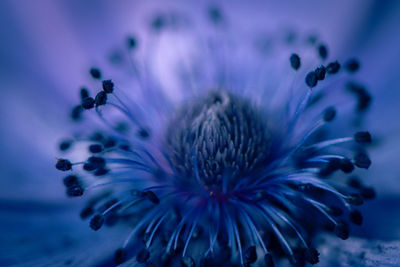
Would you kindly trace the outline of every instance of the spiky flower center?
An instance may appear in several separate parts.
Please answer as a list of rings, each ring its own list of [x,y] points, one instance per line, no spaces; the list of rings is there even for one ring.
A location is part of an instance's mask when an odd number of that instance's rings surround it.
[[[228,175],[230,179],[249,175],[256,170],[258,166],[266,161],[270,150],[270,136],[260,112],[247,101],[224,91],[212,91],[202,98],[193,100],[183,107],[171,122],[167,135],[167,141],[173,165],[179,173],[191,177],[198,176],[205,185],[220,185],[223,175]]]

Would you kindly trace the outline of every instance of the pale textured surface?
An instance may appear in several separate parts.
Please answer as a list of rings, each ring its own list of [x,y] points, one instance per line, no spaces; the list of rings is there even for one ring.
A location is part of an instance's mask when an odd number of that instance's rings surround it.
[[[400,266],[400,241],[390,241],[386,242],[380,241],[374,241],[357,238],[352,237],[345,241],[340,240],[333,236],[324,236],[325,244],[320,246],[320,264],[317,266],[324,266],[328,267],[332,266],[341,266],[345,267],[350,266],[354,267],[357,266]]]

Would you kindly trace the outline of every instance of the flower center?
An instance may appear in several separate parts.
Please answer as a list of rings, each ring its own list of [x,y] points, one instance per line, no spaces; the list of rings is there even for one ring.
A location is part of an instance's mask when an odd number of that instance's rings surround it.
[[[191,177],[198,177],[207,185],[220,185],[225,174],[230,180],[236,178],[250,175],[259,165],[266,162],[270,149],[270,138],[261,113],[247,101],[224,91],[212,91],[202,98],[193,100],[184,106],[170,123],[167,134],[167,144],[169,148],[172,163],[179,174]]]

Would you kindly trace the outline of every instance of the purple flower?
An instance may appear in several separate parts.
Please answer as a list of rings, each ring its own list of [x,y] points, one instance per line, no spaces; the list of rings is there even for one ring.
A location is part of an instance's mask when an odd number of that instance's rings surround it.
[[[61,142],[60,151],[77,151],[73,159],[57,158],[56,168],[61,171],[74,171],[63,179],[69,197],[91,195],[81,213],[82,220],[90,217],[90,227],[97,232],[104,225],[118,227],[119,220],[133,227],[123,243],[115,251],[115,263],[120,264],[133,256],[138,263],[172,264],[179,261],[184,266],[209,266],[227,263],[245,265],[266,263],[270,265],[284,254],[293,265],[306,261],[312,264],[319,262],[319,252],[312,246],[312,236],[316,229],[327,227],[343,240],[349,237],[349,224],[362,225],[362,214],[354,207],[375,196],[374,191],[353,177],[349,185],[326,180],[337,173],[349,174],[357,168],[368,169],[371,163],[365,147],[373,141],[369,132],[359,131],[346,136],[345,122],[359,126],[371,104],[371,94],[351,76],[359,70],[359,62],[352,58],[340,63],[332,58],[324,42],[314,35],[304,35],[293,32],[273,33],[261,32],[245,37],[235,34],[221,8],[211,5],[205,17],[207,26],[178,13],[157,13],[150,21],[149,30],[151,37],[147,42],[136,36],[127,37],[125,49],[115,51],[111,62],[129,74],[124,87],[116,78],[112,80],[97,67],[90,68],[89,73],[99,91],[80,88],[80,102],[72,109],[71,119],[79,123],[79,129],[74,138]],[[173,54],[175,50],[181,51],[182,59],[171,63],[167,79],[175,88],[173,94],[163,86],[163,77],[150,69],[158,54]],[[148,50],[141,65],[140,46]],[[337,109],[344,119],[335,123]]]
[[[155,263],[170,259],[181,266],[205,265],[217,262],[248,265],[318,262],[320,249],[322,265],[337,261],[327,251],[334,250],[319,240],[321,229],[346,239],[350,232],[365,240],[396,238],[395,215],[389,222],[380,219],[390,213],[398,198],[396,178],[396,125],[393,114],[396,110],[397,60],[395,35],[397,3],[308,3],[272,4],[255,1],[249,6],[235,1],[229,4],[135,2],[119,5],[109,2],[44,2],[40,5],[10,1],[1,4],[1,31],[5,37],[1,46],[3,91],[2,140],[2,197],[4,238],[10,249],[0,254],[0,262],[8,265],[26,262],[30,264],[106,265],[125,261]],[[56,168],[66,172],[62,183],[49,163],[57,155]],[[374,185],[380,198],[359,208],[354,207],[375,196]],[[79,202],[66,201],[63,190],[71,197],[83,197]],[[357,253],[354,240],[345,242],[353,253]],[[93,249],[92,257],[86,254],[88,248]],[[90,221],[82,224],[77,217]],[[357,256],[361,266],[365,259]]]

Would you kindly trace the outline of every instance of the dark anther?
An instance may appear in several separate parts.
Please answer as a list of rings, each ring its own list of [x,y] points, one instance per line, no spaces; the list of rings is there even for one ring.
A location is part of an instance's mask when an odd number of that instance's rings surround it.
[[[360,189],[362,188],[362,184],[360,180],[355,176],[351,176],[347,182],[347,184],[351,187],[356,189]]]
[[[335,230],[334,231],[337,236],[343,240],[344,240],[348,239],[349,235],[349,225],[345,222],[340,222],[335,226]]]
[[[55,164],[56,169],[63,171],[66,171],[71,170],[72,166],[71,162],[69,160],[65,159],[57,159],[57,161],[56,166]]]
[[[82,100],[87,97],[89,97],[89,93],[87,88],[83,87],[80,89],[80,94],[81,100]]]
[[[309,86],[311,88],[316,86],[318,81],[316,73],[313,71],[309,72],[306,76],[305,81],[308,87]]]
[[[363,218],[361,214],[358,210],[353,210],[352,212],[351,210],[349,217],[350,215],[350,221],[356,225],[362,225]]]
[[[353,82],[349,82],[351,83],[348,83],[347,87],[350,92],[356,95],[358,100],[357,105],[357,110],[362,111],[367,109],[370,105],[372,98],[368,91],[361,85]]]
[[[294,70],[298,70],[300,68],[301,64],[300,57],[296,54],[292,54],[290,57],[290,62],[291,66]]]
[[[143,263],[148,262],[146,261],[150,258],[150,254],[148,250],[144,248],[142,249],[141,249],[136,258],[136,259],[139,263]]]
[[[127,151],[131,151],[130,145],[128,144],[123,144],[119,145],[119,148],[122,150]]]
[[[353,73],[357,71],[359,69],[360,65],[358,61],[359,60],[353,59],[348,60],[345,64],[345,68],[346,68],[348,72]]]
[[[99,142],[103,141],[104,137],[102,133],[98,132],[93,133],[90,137],[90,140],[95,142]]]
[[[90,171],[88,172],[93,171],[96,169],[96,168],[94,164],[90,163],[86,163],[83,165],[83,169],[86,171]]]
[[[147,198],[149,200],[153,203],[155,204],[159,204],[160,202],[159,198],[151,191],[145,191],[143,192],[142,193],[143,197]]]
[[[372,139],[370,133],[366,131],[361,131],[363,132],[359,132],[355,133],[354,138],[355,141],[359,143],[371,143],[372,141]]]
[[[77,186],[72,186],[67,188],[66,191],[67,196],[71,197],[75,197],[82,196],[84,192],[84,189],[79,185],[75,185]]]
[[[215,7],[210,7],[208,11],[210,19],[212,19],[210,20],[216,24],[218,23],[222,20],[222,16],[221,11],[218,7],[213,6]]]
[[[91,220],[90,221],[90,228],[91,228],[95,231],[99,230],[102,226],[104,222],[104,216],[100,215],[102,214],[98,214],[94,216],[93,216]]]
[[[359,93],[358,98],[357,109],[361,111],[364,110],[366,110],[370,105],[372,98],[370,94],[366,91],[363,91]]]
[[[184,256],[186,257],[183,257],[180,261],[182,267],[195,267],[195,263],[192,257],[188,256]]]
[[[125,260],[127,255],[126,251],[122,248],[120,248],[116,250],[114,256],[114,260],[115,264],[120,265],[118,264],[122,264]]]
[[[99,169],[97,169],[94,173],[95,176],[102,176],[108,173],[109,171],[109,169],[101,168]]]
[[[151,24],[151,26],[154,30],[158,31],[162,29],[166,24],[166,20],[164,16],[163,15],[159,15],[155,17]]]
[[[110,148],[115,146],[116,144],[116,143],[115,139],[114,139],[110,137],[110,138],[107,139],[103,144],[105,148]]]
[[[140,128],[138,131],[138,136],[143,139],[147,139],[150,135],[149,129],[148,131],[146,128]]]
[[[341,160],[337,158],[333,158],[329,160],[328,164],[322,168],[320,169],[319,174],[320,177],[325,177],[331,174],[339,169],[341,165]]]
[[[81,115],[83,111],[82,105],[78,104],[80,105],[75,106],[72,110],[70,115],[73,120],[76,121],[80,119],[81,117]]]
[[[138,43],[136,38],[132,36],[131,36],[127,38],[127,44],[128,48],[133,50],[134,49],[136,48]]]
[[[326,108],[324,111],[323,118],[325,122],[329,122],[333,120],[334,119],[336,115],[336,111],[335,107],[331,107],[333,106]]]
[[[275,266],[273,260],[272,255],[268,253],[267,254],[266,253],[264,257],[265,265],[267,267],[273,267]]]
[[[71,146],[73,142],[72,140],[66,140],[62,141],[59,145],[59,149],[60,151],[64,151],[68,150]]]
[[[69,187],[79,185],[79,181],[77,176],[73,175],[68,175],[70,176],[66,176],[63,180],[63,184],[67,187]]]
[[[85,207],[81,212],[80,215],[81,219],[85,219],[92,215],[93,215],[94,211],[95,210],[91,207],[93,206],[89,206]]]
[[[345,158],[341,160],[340,169],[345,173],[350,173],[354,170],[354,166],[352,162],[350,162],[352,161],[346,158]]]
[[[95,169],[99,169],[104,168],[105,164],[105,159],[100,157],[92,156],[88,158],[88,163],[90,163],[94,165],[95,167]]]
[[[81,103],[82,107],[85,109],[92,109],[94,107],[95,101],[92,97],[87,97],[83,99]]]
[[[105,105],[107,101],[107,96],[106,92],[102,91],[98,92],[95,98],[95,103],[96,107],[103,105]]]
[[[376,197],[376,193],[374,189],[370,187],[366,187],[362,189],[360,193],[363,198],[363,199],[367,200],[374,199]]]
[[[357,205],[358,206],[363,204],[363,200],[359,194],[350,194],[348,197],[348,199],[349,203],[353,205]]]
[[[363,153],[364,152],[359,152],[354,158],[355,164],[357,167],[367,169],[370,167],[371,163],[371,161],[367,154]]]
[[[334,62],[329,63],[326,68],[327,73],[331,74],[335,74],[339,71],[340,67],[340,63],[339,65],[338,61],[334,61]]]
[[[90,71],[90,75],[93,77],[91,78],[97,79],[101,79],[101,71],[97,68],[91,68]]]
[[[325,67],[321,65],[321,66],[315,69],[315,71],[314,71],[317,77],[317,79],[321,81],[325,79],[326,72],[326,68]]]
[[[110,80],[104,80],[102,83],[102,87],[105,92],[108,93],[108,94],[113,92],[114,88],[114,83]]]
[[[317,50],[318,48],[318,53],[321,58],[321,59],[325,60],[326,59],[328,55],[328,51],[327,47],[323,44],[319,44],[321,45],[318,45]]]
[[[102,145],[98,144],[93,144],[89,146],[89,151],[92,153],[99,153],[103,151],[103,149]]]
[[[245,256],[246,263],[251,263],[249,264],[256,262],[257,258],[256,246],[252,246],[250,247],[246,250],[244,257]]]
[[[316,37],[318,36],[311,34],[313,35],[309,35],[307,38],[307,42],[311,45],[315,45],[315,42],[316,44],[318,38]]]
[[[125,133],[129,130],[129,126],[130,127],[128,123],[124,122],[118,122],[116,126],[115,125],[115,130],[119,132],[120,133]]]
[[[331,206],[328,208],[328,212],[334,216],[337,217],[342,215],[343,214],[343,210],[340,208],[335,206]]]
[[[305,254],[305,258],[309,263],[313,264],[313,265],[318,263],[319,261],[319,255],[320,255],[318,251],[317,250],[313,248],[310,248],[306,250]]]

